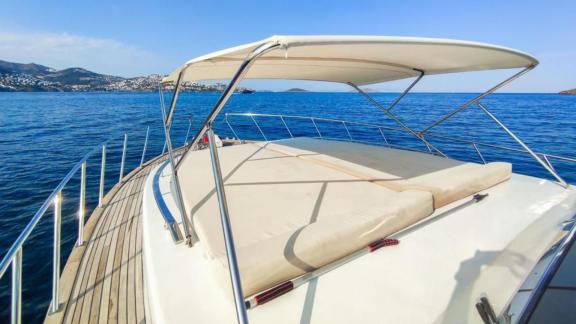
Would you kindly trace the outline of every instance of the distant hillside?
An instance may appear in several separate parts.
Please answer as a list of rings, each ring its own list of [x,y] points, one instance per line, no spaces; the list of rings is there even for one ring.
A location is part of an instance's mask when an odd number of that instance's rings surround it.
[[[106,91],[108,86],[121,81],[125,80],[125,78],[100,74],[81,68],[71,68],[59,70],[33,63],[26,64],[14,63],[0,60],[0,91],[93,91],[95,90]]]
[[[54,69],[44,66],[32,63],[28,64],[22,64],[9,62],[0,60],[0,74],[12,74],[16,73],[29,74],[35,76],[43,76],[56,71]]]
[[[292,88],[285,91],[288,92],[307,92],[309,91],[301,88]]]
[[[53,72],[44,76],[45,80],[54,82],[58,82],[65,85],[96,85],[101,86],[115,82],[121,81],[125,78],[119,77],[100,74],[86,70],[82,68],[69,68],[62,70]]]
[[[100,74],[78,67],[59,70],[33,63],[26,64],[14,63],[0,60],[0,92],[16,92],[23,91],[28,92],[57,91],[61,92],[92,91],[158,91],[158,86],[163,76],[156,74],[138,77],[129,78]],[[220,83],[212,84],[183,83],[182,91],[196,91],[200,92],[209,91],[222,91],[226,85]],[[238,91],[254,92],[254,90],[242,87],[238,87]]]
[[[569,90],[561,91],[560,94],[563,94],[576,95],[576,89],[573,89]]]

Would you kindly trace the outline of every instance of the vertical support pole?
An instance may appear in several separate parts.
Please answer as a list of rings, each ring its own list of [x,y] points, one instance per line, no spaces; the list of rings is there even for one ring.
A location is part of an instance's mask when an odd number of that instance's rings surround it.
[[[81,246],[84,242],[83,237],[84,224],[85,216],[85,211],[86,189],[86,181],[87,165],[87,161],[83,161],[81,168],[81,175],[80,194],[78,214],[78,235],[77,246]]]
[[[128,136],[126,132],[124,135],[124,137],[123,148],[121,162],[119,178],[119,182],[121,182],[123,178],[125,166],[126,153],[127,149]]]
[[[225,121],[229,128],[232,132],[234,136],[236,139],[240,140],[240,138],[237,134],[234,129],[231,125],[228,120],[228,113],[225,113]]]
[[[166,115],[166,111],[163,104],[163,99],[162,90],[160,86],[161,100],[161,106],[163,122],[163,126],[165,137],[165,146],[168,150],[168,155],[171,167],[172,174],[171,179],[173,185],[172,187],[174,191],[176,205],[181,215],[182,223],[186,239],[186,243],[190,246],[192,245],[192,227],[188,219],[182,196],[181,189],[176,169],[176,164],[172,147],[171,139],[170,134],[169,125],[166,121],[168,120]],[[179,90],[180,83],[177,84],[176,94]]]
[[[59,291],[60,269],[60,244],[61,216],[62,194],[60,190],[54,199],[54,222],[53,245],[53,277],[52,294],[51,313],[58,312],[59,308]]]
[[[513,139],[527,152],[540,164],[564,187],[569,187],[566,181],[556,173],[556,171],[552,168],[545,162],[534,152],[518,137],[494,115],[483,105],[479,101],[475,103],[480,107],[483,112],[495,122]]]
[[[100,178],[99,196],[99,200],[98,207],[102,207],[103,205],[104,190],[105,180],[106,159],[106,145],[105,143],[102,147],[101,171]]]
[[[280,116],[280,118],[284,126],[288,132],[291,138],[295,138],[294,137],[292,133],[286,123],[283,117],[284,116]]]
[[[180,91],[181,90],[181,86],[183,82],[183,78],[186,71],[186,67],[180,71],[180,72],[176,81],[175,87],[172,99],[169,107],[169,111],[166,114],[168,115],[163,120],[168,129],[169,131],[171,127],[171,123],[174,115],[175,108]],[[161,93],[163,111],[164,110],[165,112],[163,95]],[[162,93],[162,88],[160,84],[160,92]]]
[[[257,122],[253,115],[250,115],[250,116],[260,133],[266,142],[267,141],[268,141],[264,133]]]
[[[140,164],[140,166],[142,166],[145,160],[145,158],[148,142],[149,133],[149,129],[150,127],[148,125],[146,132],[145,140],[142,153]]]
[[[240,274],[238,264],[232,231],[229,216],[225,192],[215,139],[211,126],[210,124],[207,131],[208,135],[211,158],[214,177],[220,212],[222,226],[227,254],[228,262],[233,289],[235,303],[238,322],[242,324],[247,324],[248,320],[241,282]]]
[[[12,260],[12,284],[11,307],[11,324],[20,324],[22,315],[21,309],[22,299],[22,247],[20,247],[14,256]]]

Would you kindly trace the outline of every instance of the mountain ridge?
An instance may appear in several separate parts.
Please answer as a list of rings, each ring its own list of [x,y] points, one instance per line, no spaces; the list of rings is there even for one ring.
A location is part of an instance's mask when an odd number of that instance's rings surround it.
[[[72,67],[59,70],[46,66],[34,63],[17,63],[0,60],[0,92],[86,92],[95,91],[118,92],[143,92],[158,91],[158,86],[162,79],[161,75],[155,74],[130,78],[96,73],[80,67]],[[207,92],[214,91],[222,91],[226,86],[220,83],[212,84],[184,83],[182,87],[183,91]],[[252,89],[238,87],[237,91],[255,91]],[[170,89],[174,86],[167,85],[165,89]]]

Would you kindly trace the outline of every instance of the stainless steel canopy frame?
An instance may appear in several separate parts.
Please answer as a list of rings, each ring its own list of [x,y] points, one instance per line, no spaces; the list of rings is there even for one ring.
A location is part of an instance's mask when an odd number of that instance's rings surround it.
[[[174,191],[175,200],[178,209],[181,215],[183,229],[187,245],[192,246],[192,240],[196,238],[195,233],[193,233],[193,228],[187,215],[181,192],[181,188],[177,174],[175,158],[171,141],[170,130],[170,126],[171,122],[170,117],[173,113],[175,106],[177,97],[181,83],[181,79],[182,71],[178,79],[171,105],[171,109],[167,117],[164,103],[164,99],[161,84],[159,88],[163,123],[166,145],[168,152],[172,174],[171,181],[172,187]]]
[[[414,131],[396,117],[396,116],[389,111],[396,106],[400,101],[420,80],[424,75],[424,71],[420,71],[421,75],[386,109],[356,85],[352,83],[347,83],[370,101],[374,105],[382,111],[404,129],[422,141],[429,149],[431,148],[443,156],[446,157],[441,151],[424,139],[424,135],[430,130],[435,127],[471,106],[475,104],[491,119],[511,137],[515,141],[535,160],[555,178],[561,186],[566,188],[570,186],[556,171],[546,159],[542,159],[501,121],[479,101],[484,98],[523,75],[536,67],[532,65],[525,68],[469,101],[447,114],[419,132]],[[477,147],[473,148],[479,153]],[[484,158],[480,155],[481,158],[484,162]]]
[[[418,133],[412,129],[408,126],[389,110],[394,108],[406,95],[422,78],[424,76],[424,72],[420,71],[420,76],[404,90],[404,91],[387,109],[381,105],[373,98],[353,83],[349,82],[348,84],[372,103],[376,107],[380,109],[387,116],[395,122],[402,128],[411,134],[424,143],[430,152],[433,150],[443,157],[447,157],[444,153],[427,141],[424,136]]]
[[[550,162],[545,162],[529,147],[519,138],[505,125],[479,101],[475,102],[479,108],[489,117],[495,122],[513,139],[526,151],[540,164],[551,174],[556,178],[561,185],[567,188],[569,186],[567,182],[560,176],[552,166]],[[543,158],[547,160],[546,156]]]
[[[462,105],[458,108],[452,111],[433,123],[429,126],[419,132],[420,135],[424,135],[426,133],[432,128],[442,123],[453,116],[462,111],[463,111],[475,103],[493,93],[497,90],[501,88],[535,68],[535,64],[527,67],[510,77],[488,90],[476,97]]]
[[[207,133],[211,157],[211,161],[220,213],[223,233],[224,236],[230,275],[231,279],[238,322],[242,324],[248,323],[247,312],[242,289],[240,274],[236,253],[231,225],[229,215],[223,179],[214,133],[210,124]]]
[[[162,106],[166,143],[169,153],[175,187],[175,192],[183,218],[183,223],[188,237],[190,229],[186,229],[189,220],[184,212],[179,182],[177,178],[177,170],[189,151],[196,147],[203,135],[207,135],[212,162],[214,177],[227,253],[230,275],[233,287],[235,305],[238,322],[242,324],[248,324],[247,312],[242,289],[240,275],[229,217],[223,178],[221,171],[212,128],[212,124],[240,83],[256,59],[268,52],[281,47],[280,43],[275,42],[262,44],[247,55],[238,68],[200,129],[192,139],[190,143],[186,145],[179,161],[175,163],[169,132],[178,96],[187,66],[181,70],[176,81],[174,93],[168,114],[164,108],[164,103],[161,90]],[[517,141],[563,185],[567,186],[565,181],[554,171],[552,167],[548,166],[493,115],[480,105],[480,100],[534,68],[534,66],[529,66],[463,105],[442,118],[420,132],[415,131],[404,123],[391,111],[424,76],[426,71],[417,70],[420,74],[389,107],[385,108],[355,84],[351,82],[346,83],[356,90],[405,130],[423,142],[431,153],[447,156],[423,137],[426,132],[461,111],[476,103],[511,136]],[[267,140],[265,135],[251,116],[265,140]],[[313,123],[320,137],[322,136],[315,123]],[[233,133],[235,133],[229,122],[225,119]],[[292,133],[288,130],[292,138]]]
[[[268,52],[278,48],[282,45],[278,43],[269,43],[259,46],[250,53],[247,56],[241,64],[212,110],[204,122],[202,127],[193,138],[191,142],[187,145],[182,157],[175,167],[178,169],[181,163],[190,149],[196,146],[204,133],[206,132],[209,126],[215,119],[236,89],[240,82],[248,71],[256,59]]]
[[[180,164],[184,159],[187,153],[198,144],[199,141],[205,133],[208,135],[215,181],[217,189],[218,198],[222,223],[222,228],[224,233],[230,272],[234,294],[237,318],[240,324],[248,324],[247,312],[242,289],[239,269],[236,257],[236,253],[233,240],[232,230],[229,222],[227,205],[224,186],[217,153],[211,128],[213,122],[236,89],[240,82],[258,57],[270,51],[280,47],[280,44],[275,42],[261,45],[248,54],[234,75],[212,110],[204,122],[202,127],[193,138],[182,154],[180,160],[176,164],[172,149],[169,131],[178,95],[182,82],[183,77],[186,72],[186,68],[182,69],[179,74],[176,84],[169,112],[166,117],[162,92],[160,87],[163,116],[165,137],[171,163],[176,199],[179,203],[179,208],[183,218],[183,222],[187,237],[192,232],[191,226],[187,229],[189,219],[185,212],[181,194],[180,185],[177,176],[177,171]]]

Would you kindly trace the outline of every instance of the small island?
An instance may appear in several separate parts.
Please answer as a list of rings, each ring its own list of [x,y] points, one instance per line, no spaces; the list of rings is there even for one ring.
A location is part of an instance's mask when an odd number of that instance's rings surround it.
[[[300,88],[291,88],[285,91],[286,92],[308,92],[310,91]]]
[[[575,95],[576,95],[576,88],[574,89],[561,91],[560,94]]]

